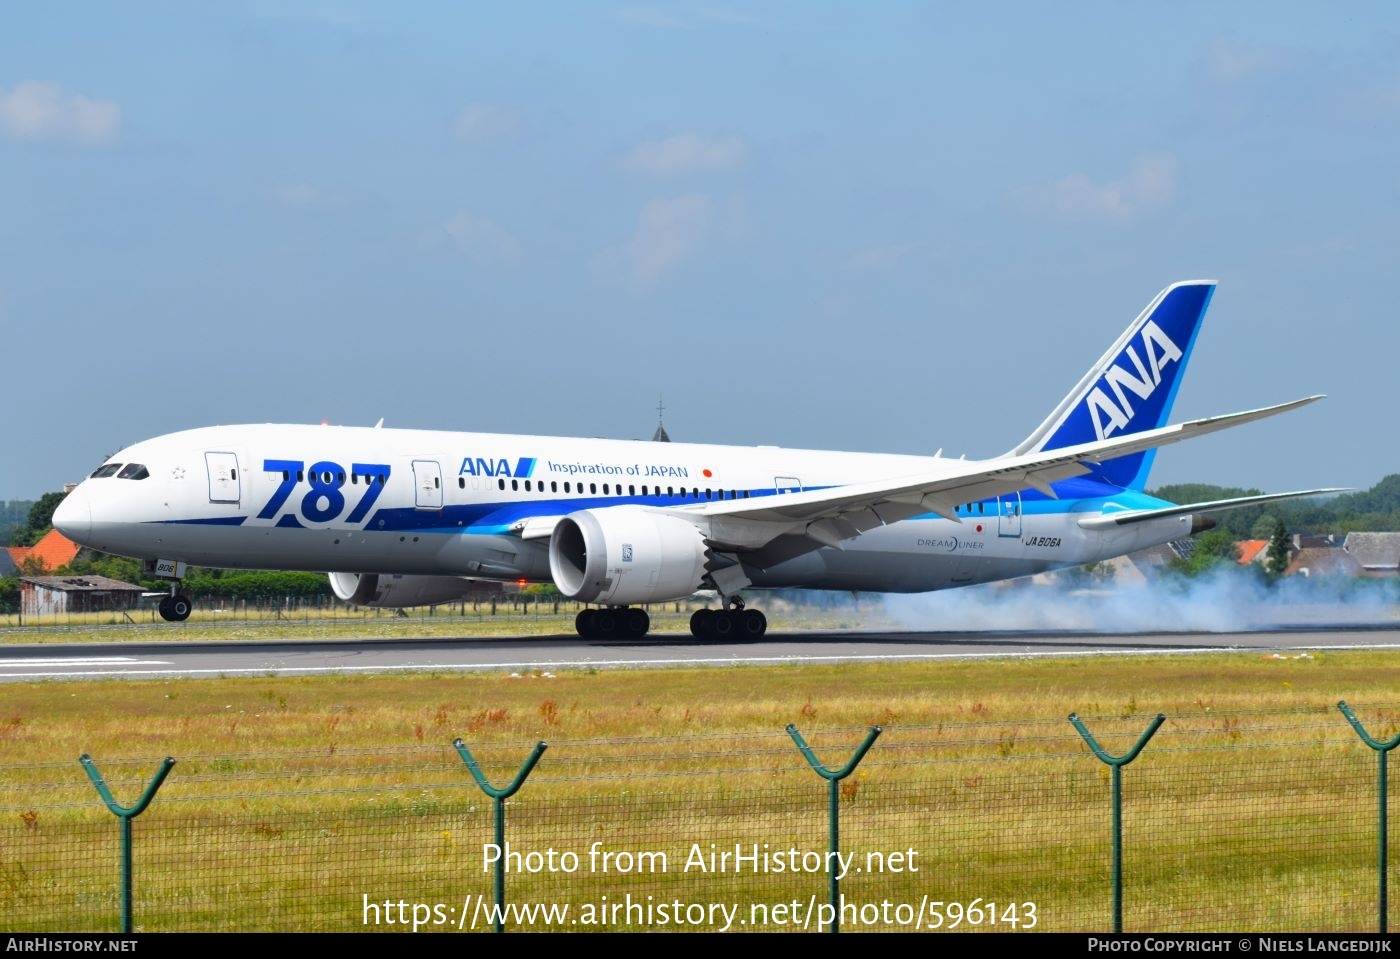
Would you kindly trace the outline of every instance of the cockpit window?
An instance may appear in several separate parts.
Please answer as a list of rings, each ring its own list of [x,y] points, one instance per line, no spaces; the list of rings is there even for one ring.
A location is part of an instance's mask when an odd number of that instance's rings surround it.
[[[118,472],[121,468],[122,464],[116,463],[102,465],[90,475],[90,478],[107,478],[112,476]]]
[[[146,467],[141,464],[132,463],[125,466],[118,474],[118,478],[136,480],[141,480],[149,477],[149,473]]]

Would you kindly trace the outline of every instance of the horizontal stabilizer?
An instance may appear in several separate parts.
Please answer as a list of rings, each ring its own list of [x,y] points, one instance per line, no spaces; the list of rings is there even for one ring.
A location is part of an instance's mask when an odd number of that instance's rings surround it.
[[[1346,488],[1324,488],[1312,490],[1250,496],[1173,506],[1149,510],[1128,510],[1080,519],[1078,525],[1084,529],[1095,530],[1127,525],[1150,520],[1181,515],[1229,510],[1282,500],[1346,492]]]

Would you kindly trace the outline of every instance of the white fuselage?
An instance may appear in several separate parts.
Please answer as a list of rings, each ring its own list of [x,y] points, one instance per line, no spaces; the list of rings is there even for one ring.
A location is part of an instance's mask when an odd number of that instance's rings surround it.
[[[139,443],[111,457],[112,475],[99,470],[75,489],[63,506],[63,527],[79,542],[108,553],[218,567],[458,576],[503,580],[550,581],[548,526],[557,518],[583,509],[640,508],[689,515],[704,533],[715,519],[699,515],[704,504],[740,499],[754,500],[907,475],[926,475],[968,464],[934,457],[595,439],[298,425],[245,425],[195,429]],[[1188,536],[1192,517],[1174,516],[1111,529],[1084,530],[1077,520],[1113,509],[1140,508],[1161,502],[1139,493],[1079,479],[1056,484],[1056,499],[1028,490],[961,505],[954,520],[929,513],[870,529],[836,546],[820,546],[745,569],[752,586],[914,592],[1006,579],[1118,555]]]

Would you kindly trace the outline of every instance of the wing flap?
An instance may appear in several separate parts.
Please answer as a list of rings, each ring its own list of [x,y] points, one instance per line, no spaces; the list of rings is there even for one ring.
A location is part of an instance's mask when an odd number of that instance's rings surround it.
[[[1133,524],[1155,519],[1188,514],[1223,511],[1283,500],[1346,492],[1346,488],[1323,488],[1311,490],[1258,495],[1179,505],[1150,510],[1128,510],[1080,519],[1077,524],[1084,529],[1094,530]]]

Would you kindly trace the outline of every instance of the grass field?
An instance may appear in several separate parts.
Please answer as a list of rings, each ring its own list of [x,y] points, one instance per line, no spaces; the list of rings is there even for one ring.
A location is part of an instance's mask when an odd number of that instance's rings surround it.
[[[848,876],[842,890],[859,902],[1035,902],[1040,930],[1104,930],[1108,924],[1108,775],[1064,718],[1077,711],[1110,752],[1125,751],[1159,711],[1168,721],[1126,775],[1125,929],[1134,930],[1366,930],[1375,923],[1375,761],[1334,706],[1345,698],[1377,737],[1394,736],[1400,722],[1394,653],[1351,652],[1230,655],[566,672],[6,684],[0,716],[0,905],[16,929],[112,929],[115,922],[116,828],[75,760],[91,752],[121,802],[131,802],[166,754],[179,761],[150,811],[136,821],[138,929],[364,929],[363,897],[444,904],[491,893],[481,845],[490,839],[490,808],[449,743],[461,735],[497,784],[507,782],[537,739],[550,744],[537,770],[509,806],[510,840],[517,850],[663,852],[671,864],[665,873],[544,870],[510,877],[512,900],[597,907],[624,899],[736,904],[825,901],[823,875],[702,873],[680,868],[692,848],[826,849],[825,789],[782,729],[795,722],[826,764],[839,766],[873,723],[885,731],[841,794],[843,847],[861,853],[912,850],[921,871]],[[644,917],[621,915],[587,928],[657,928]]]

